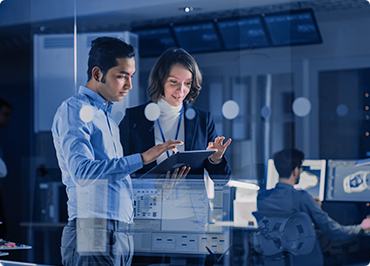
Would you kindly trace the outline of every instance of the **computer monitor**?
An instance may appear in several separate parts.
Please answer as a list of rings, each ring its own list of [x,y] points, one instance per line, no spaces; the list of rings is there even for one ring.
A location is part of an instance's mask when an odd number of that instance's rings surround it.
[[[321,35],[315,18],[312,9],[303,9],[301,10],[293,10],[275,13],[267,13],[262,16],[271,40],[273,46],[299,45],[321,43],[322,41]]]
[[[173,47],[177,47],[173,36],[170,27],[161,27],[157,28],[153,28],[139,29],[133,31],[134,33],[138,34],[139,38],[139,53],[141,57],[152,57],[161,55],[166,49]]]
[[[294,186],[296,189],[305,190],[310,194],[317,197],[322,201],[324,200],[325,185],[326,165],[326,160],[314,159],[316,160],[304,160],[302,164],[302,172],[300,176],[300,182]],[[268,159],[268,167],[266,183],[266,189],[270,189],[274,188],[279,179],[279,176],[275,167],[273,159]]]
[[[189,53],[204,52],[220,51],[222,48],[219,37],[216,31],[215,26],[213,22],[207,22],[205,23],[198,23],[182,25],[177,25],[173,26],[174,33],[178,41],[180,47],[184,49]]]
[[[207,248],[215,254],[222,254],[228,250],[229,246],[229,230],[225,227],[214,225],[218,221],[230,221],[230,187],[226,186],[227,181],[214,181],[211,193],[207,190],[203,179],[185,179],[178,183],[174,189],[161,192],[157,191],[154,187],[153,181],[149,179],[133,179],[134,202],[135,214],[134,218],[135,226],[134,243],[135,255],[140,256],[162,257],[165,256],[179,260],[209,254]]]
[[[271,46],[267,38],[264,27],[263,27],[260,16],[253,16],[253,17],[225,20],[221,20],[216,23],[220,33],[220,35],[227,50],[244,49],[251,49],[265,47]]]
[[[330,201],[336,201],[369,202],[370,200],[370,164],[362,164],[355,160],[328,160],[328,171],[326,187],[326,191],[325,200]]]

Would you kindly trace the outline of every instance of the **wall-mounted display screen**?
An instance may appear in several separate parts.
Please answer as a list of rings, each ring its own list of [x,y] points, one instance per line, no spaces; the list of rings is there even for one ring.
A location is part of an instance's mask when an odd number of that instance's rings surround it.
[[[249,17],[251,18],[233,19],[235,20],[218,21],[217,24],[219,31],[226,49],[228,50],[243,49],[250,49],[270,46],[270,45],[263,26],[260,17]]]
[[[197,52],[205,52],[218,51],[222,49],[222,47],[213,22],[207,23],[202,23],[186,25],[178,25],[173,27],[175,35],[178,41],[180,47],[184,49],[190,53]]]
[[[135,29],[133,32],[139,35],[139,52],[141,57],[151,57],[158,56],[170,47],[180,47],[191,53],[198,53],[259,48],[322,43],[321,35],[312,9],[302,9],[248,16],[249,17],[238,17],[205,22],[192,23],[169,26],[158,26],[155,28],[145,28]]]
[[[272,45],[274,46],[297,45],[320,43],[322,42],[321,36],[313,13],[311,9],[307,9],[303,10],[293,10],[285,12],[266,14],[262,15],[271,39]]]
[[[158,56],[166,50],[166,49],[177,46],[174,39],[169,27],[164,27],[162,28],[144,29],[140,30],[136,30],[133,32],[139,35],[139,52],[141,57],[145,57]]]

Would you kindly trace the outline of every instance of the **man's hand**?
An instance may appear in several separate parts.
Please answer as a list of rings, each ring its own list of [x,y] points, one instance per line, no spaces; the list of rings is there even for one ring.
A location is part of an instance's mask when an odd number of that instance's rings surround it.
[[[230,144],[231,142],[231,138],[229,138],[224,144],[223,142],[225,139],[225,137],[221,136],[223,137],[216,137],[214,141],[215,142],[210,142],[208,145],[207,150],[218,150],[210,156],[209,157],[210,160],[215,163],[219,163],[223,156],[227,148]]]
[[[365,231],[366,233],[370,232],[370,218],[368,217],[364,219],[360,225]]]
[[[142,153],[141,154],[143,165],[149,164],[150,163],[157,159],[157,158],[165,152],[169,150],[173,150],[173,151],[177,152],[176,146],[179,145],[183,145],[183,143],[182,141],[174,140],[167,140],[166,142],[157,145]]]

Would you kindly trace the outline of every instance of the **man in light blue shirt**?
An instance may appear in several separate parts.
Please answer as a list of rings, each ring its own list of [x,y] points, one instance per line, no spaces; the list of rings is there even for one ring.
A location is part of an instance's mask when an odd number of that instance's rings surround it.
[[[133,213],[133,195],[130,174],[157,159],[162,153],[175,148],[183,142],[170,140],[160,145],[155,146],[145,152],[123,157],[123,151],[120,142],[118,125],[110,116],[113,102],[122,100],[125,95],[132,89],[131,79],[135,71],[134,48],[119,39],[107,37],[100,37],[93,41],[89,55],[88,68],[88,81],[86,86],[81,86],[77,94],[63,102],[56,112],[52,127],[52,133],[58,161],[62,174],[62,180],[66,187],[68,198],[68,222],[63,231],[61,247],[62,261],[63,265],[130,265],[133,253],[132,227]],[[180,170],[178,177],[185,172]]]

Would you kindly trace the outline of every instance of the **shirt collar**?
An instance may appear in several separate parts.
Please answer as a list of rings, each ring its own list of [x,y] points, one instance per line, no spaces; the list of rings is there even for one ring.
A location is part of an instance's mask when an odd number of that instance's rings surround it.
[[[283,187],[288,188],[295,188],[291,185],[286,183],[278,182],[276,185],[276,187],[278,187],[285,188]]]
[[[92,105],[96,106],[97,108],[102,109],[105,113],[107,110],[110,114],[111,113],[113,104],[113,102],[108,102],[108,103],[97,93],[91,89],[87,87],[83,86],[80,86],[79,91],[80,94],[83,94],[87,96],[91,101]]]

